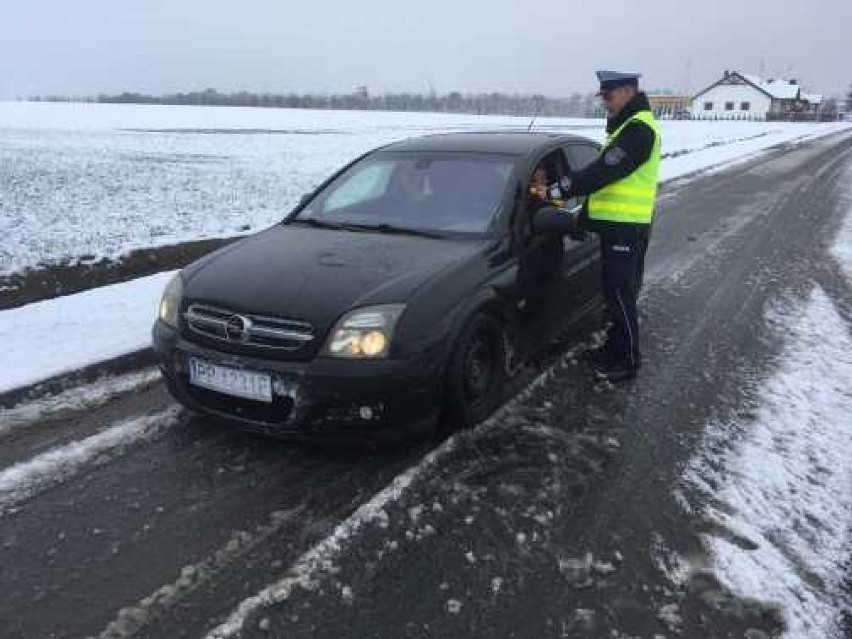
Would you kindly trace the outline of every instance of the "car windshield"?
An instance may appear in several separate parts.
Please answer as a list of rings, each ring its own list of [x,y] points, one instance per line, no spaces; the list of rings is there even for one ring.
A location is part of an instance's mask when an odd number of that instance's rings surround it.
[[[353,225],[398,230],[411,229],[424,231],[481,233],[487,230],[499,207],[513,167],[512,161],[506,158],[474,155],[440,156],[387,156],[367,157],[351,167],[318,194],[298,215],[297,219],[337,225]]]

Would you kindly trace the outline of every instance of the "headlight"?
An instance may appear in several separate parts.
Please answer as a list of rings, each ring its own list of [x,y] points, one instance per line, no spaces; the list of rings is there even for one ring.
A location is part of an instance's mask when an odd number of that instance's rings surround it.
[[[351,311],[343,316],[337,323],[332,331],[325,349],[326,354],[333,357],[365,359],[385,358],[388,354],[396,325],[405,307],[404,304],[389,304],[362,308]]]
[[[159,311],[159,318],[161,322],[174,328],[178,327],[178,313],[183,295],[183,288],[182,279],[179,273],[170,280],[165,289],[160,302]]]

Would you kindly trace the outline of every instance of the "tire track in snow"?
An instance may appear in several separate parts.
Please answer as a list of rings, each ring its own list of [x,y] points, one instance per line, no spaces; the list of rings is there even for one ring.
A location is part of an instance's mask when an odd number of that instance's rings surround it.
[[[460,436],[475,434],[491,427],[509,414],[552,376],[556,367],[556,363],[540,374],[488,419],[480,424],[473,430],[454,435],[424,457],[421,461],[393,479],[391,483],[358,508],[352,515],[338,525],[330,535],[306,552],[292,564],[285,577],[240,603],[225,622],[210,631],[204,639],[225,639],[237,635],[249,617],[262,608],[270,606],[285,600],[298,588],[309,590],[315,588],[321,575],[335,570],[334,559],[344,551],[344,545],[361,530],[370,524],[386,525],[388,517],[385,507],[401,498],[424,473],[457,447]],[[565,361],[576,357],[578,352],[588,345],[581,344],[564,353],[561,359]]]
[[[174,582],[164,585],[132,606],[122,608],[112,622],[98,635],[99,639],[118,639],[138,636],[140,630],[153,619],[163,615],[216,576],[272,537],[278,534],[301,513],[301,508],[286,511],[276,511],[270,514],[268,523],[260,527],[254,534],[244,531],[234,532],[228,542],[213,553],[197,563],[183,567],[180,571],[179,576]]]
[[[85,468],[94,468],[105,464],[119,457],[128,448],[138,442],[154,438],[175,424],[182,410],[177,407],[171,407],[166,410],[153,414],[124,421],[108,429],[86,438],[52,450],[0,471],[0,517],[15,511],[16,505],[68,480]]]
[[[162,377],[158,369],[147,369],[137,372],[104,379],[67,390],[52,396],[21,404],[12,408],[0,409],[0,437],[17,428],[26,426],[68,411],[90,410],[103,405],[120,395],[138,390],[153,383]]]

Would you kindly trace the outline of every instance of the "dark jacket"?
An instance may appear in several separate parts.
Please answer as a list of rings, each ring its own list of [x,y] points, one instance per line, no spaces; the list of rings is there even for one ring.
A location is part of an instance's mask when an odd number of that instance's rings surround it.
[[[644,122],[632,122],[623,129],[615,140],[603,149],[601,155],[584,169],[570,174],[571,182],[567,197],[587,196],[614,182],[622,180],[650,158],[655,139],[655,132]],[[606,129],[607,134],[611,134],[633,115],[644,110],[651,110],[647,97],[644,92],[640,92],[629,101],[617,116],[607,120]],[[594,220],[589,219],[587,205],[583,207],[582,224],[585,229],[598,232],[609,230],[624,230],[625,223]],[[647,231],[648,224],[628,224],[641,233]]]

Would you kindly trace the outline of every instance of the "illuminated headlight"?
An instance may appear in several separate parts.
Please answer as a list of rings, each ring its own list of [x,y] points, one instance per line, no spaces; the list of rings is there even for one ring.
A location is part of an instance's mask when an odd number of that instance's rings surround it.
[[[159,318],[161,322],[172,327],[177,328],[178,322],[178,313],[183,295],[183,286],[180,274],[176,274],[167,285],[161,299],[159,309]]]
[[[362,308],[351,311],[342,317],[335,326],[326,346],[326,354],[334,357],[371,359],[387,357],[397,322],[404,309],[404,304],[390,304]]]

